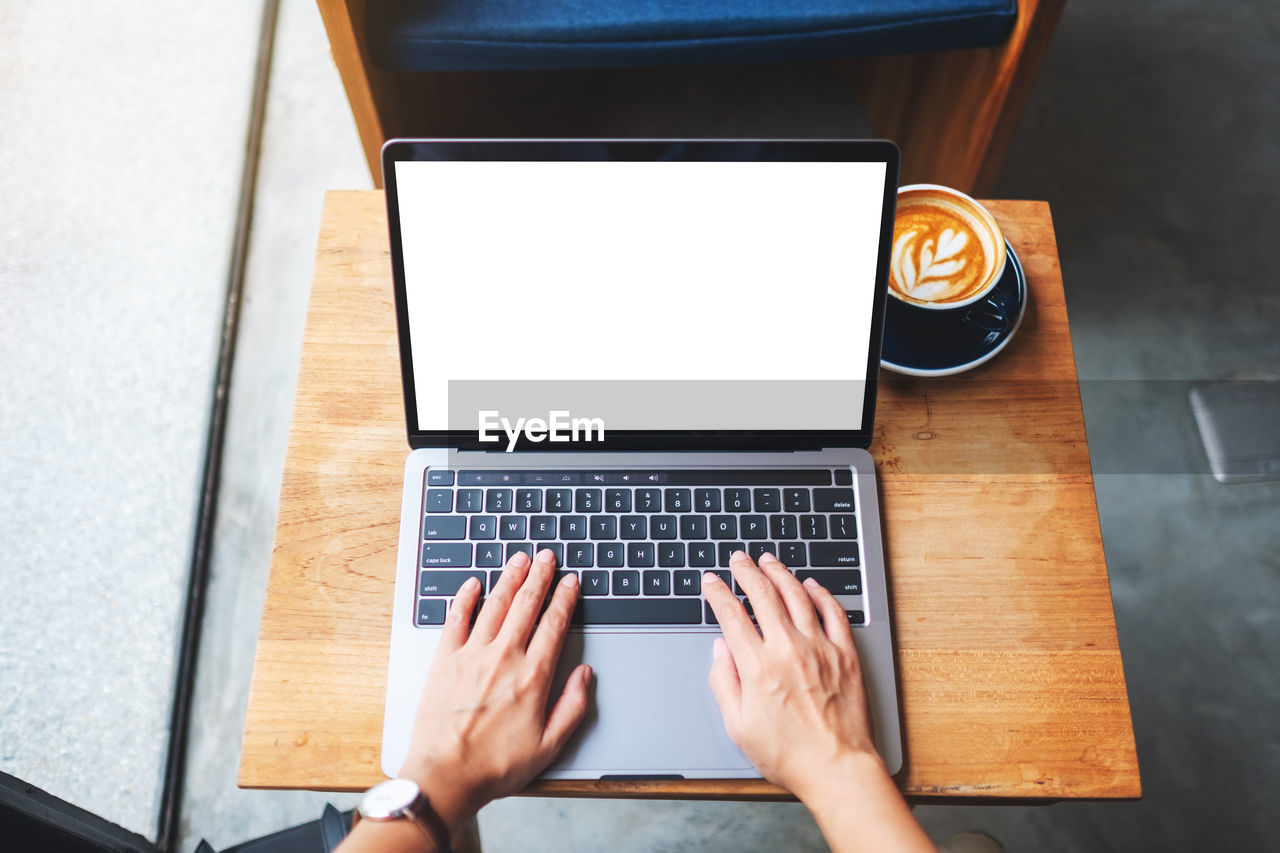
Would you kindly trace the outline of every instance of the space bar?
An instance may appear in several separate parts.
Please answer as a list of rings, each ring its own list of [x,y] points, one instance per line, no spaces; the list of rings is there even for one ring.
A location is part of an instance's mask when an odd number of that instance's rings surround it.
[[[573,624],[602,625],[693,624],[701,624],[701,598],[665,599],[613,599],[585,598],[580,600],[574,612]]]

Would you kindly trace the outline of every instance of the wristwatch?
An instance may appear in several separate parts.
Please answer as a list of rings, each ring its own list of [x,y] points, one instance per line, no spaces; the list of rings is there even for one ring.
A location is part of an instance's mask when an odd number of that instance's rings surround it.
[[[368,790],[364,795],[358,808],[358,813],[362,818],[374,821],[387,821],[399,819],[407,819],[418,825],[437,848],[438,853],[451,853],[450,835],[447,826],[434,810],[416,782],[409,779],[398,778],[385,781]]]

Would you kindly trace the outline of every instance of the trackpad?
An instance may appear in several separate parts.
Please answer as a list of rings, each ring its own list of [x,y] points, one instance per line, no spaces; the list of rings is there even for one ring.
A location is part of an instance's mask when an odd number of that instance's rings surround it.
[[[611,774],[681,775],[702,777],[758,775],[725,733],[722,717],[708,684],[715,634],[642,634],[569,632],[551,696],[558,696],[569,673],[579,662],[588,662],[595,671],[587,718],[561,756],[544,775],[580,778]]]

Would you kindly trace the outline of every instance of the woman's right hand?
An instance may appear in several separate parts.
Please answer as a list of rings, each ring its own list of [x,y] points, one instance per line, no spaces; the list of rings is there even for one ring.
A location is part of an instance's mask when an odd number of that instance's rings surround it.
[[[914,818],[874,748],[872,724],[857,653],[844,609],[826,589],[810,579],[801,584],[771,553],[762,555],[759,567],[742,551],[731,556],[730,570],[754,609],[756,625],[725,582],[713,574],[704,575],[703,592],[722,629],[723,638],[717,638],[710,678],[711,688],[723,714],[727,733],[766,779],[793,792],[812,811],[830,847],[839,853],[871,851],[932,851],[936,850]]]

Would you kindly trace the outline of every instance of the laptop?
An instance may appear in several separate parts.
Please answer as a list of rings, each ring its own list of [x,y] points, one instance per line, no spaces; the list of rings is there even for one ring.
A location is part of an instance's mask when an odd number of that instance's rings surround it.
[[[589,716],[542,779],[747,778],[759,775],[728,737],[707,681],[718,627],[700,592],[703,571],[727,572],[732,551],[773,552],[801,578],[815,577],[846,610],[865,675],[878,750],[891,773],[902,767],[902,747],[875,474],[870,453],[898,169],[898,149],[886,141],[516,140],[390,140],[382,150],[408,438],[381,760],[386,775],[395,776],[406,755],[415,711],[453,594],[470,575],[491,590],[511,553],[552,548],[562,571],[579,573],[582,592],[551,693],[555,697],[576,664],[590,662],[595,672]]]

